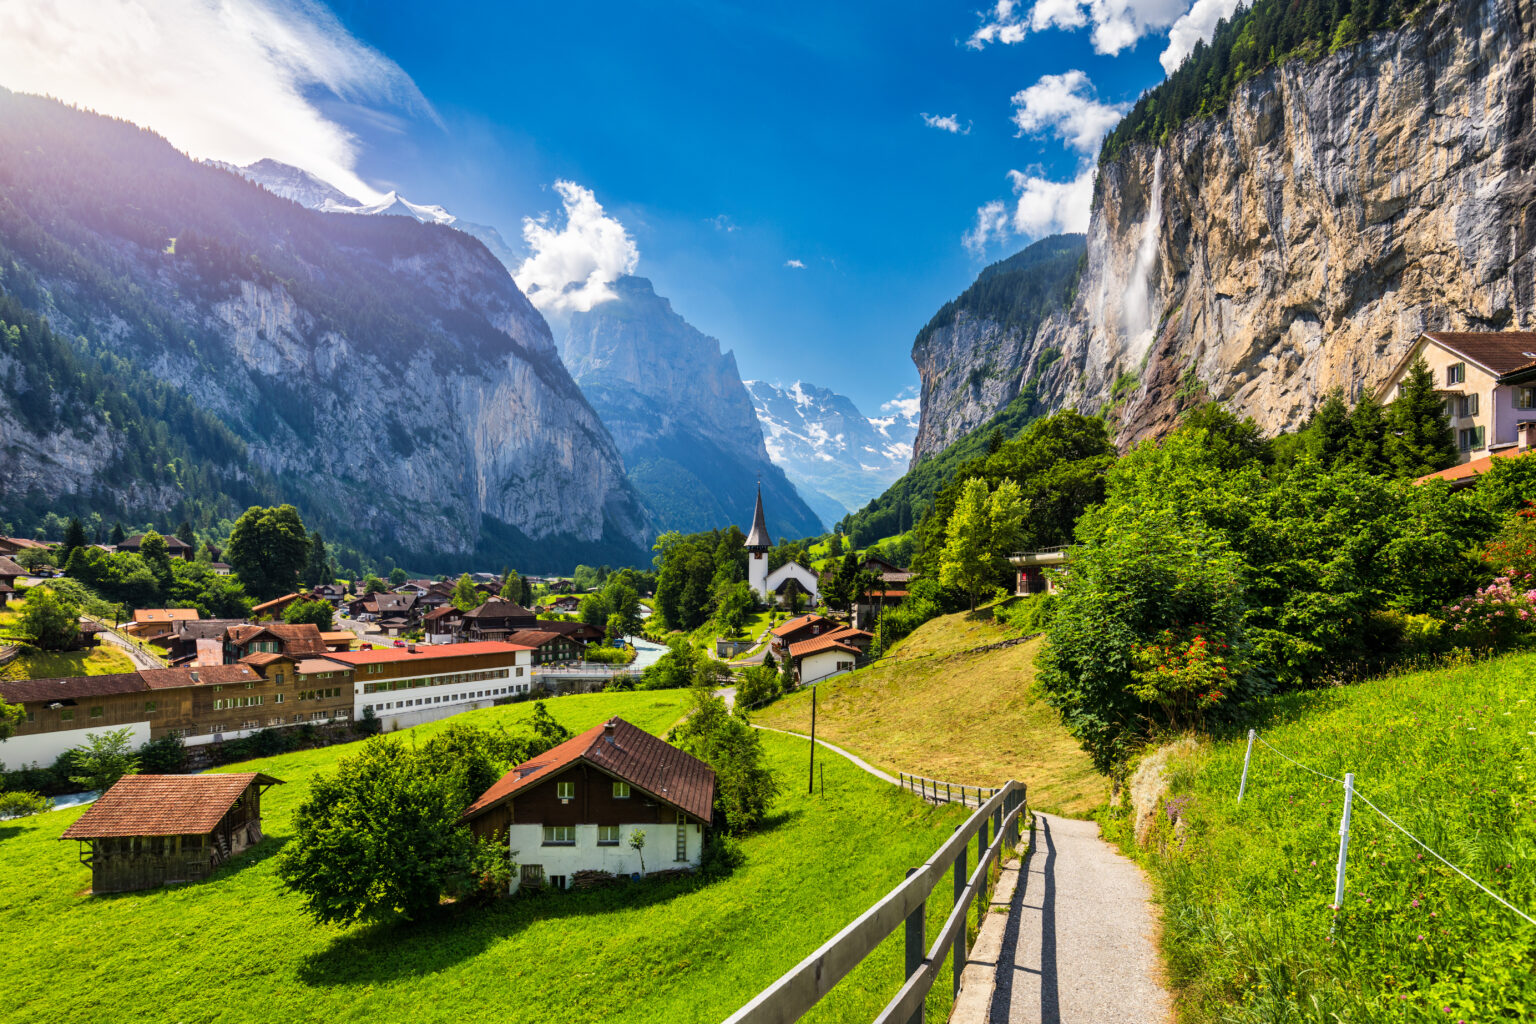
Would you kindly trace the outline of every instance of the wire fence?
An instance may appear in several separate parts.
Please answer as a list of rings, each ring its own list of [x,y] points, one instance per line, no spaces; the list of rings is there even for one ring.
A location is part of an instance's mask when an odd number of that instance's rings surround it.
[[[1344,880],[1346,875],[1350,817],[1353,800],[1356,796],[1370,809],[1414,843],[1496,902],[1528,923],[1536,925],[1536,919],[1512,904],[1425,843],[1380,808],[1355,786],[1353,773],[1346,773],[1343,780],[1310,767],[1261,738],[1255,730],[1250,730],[1237,800],[1240,804],[1247,789],[1252,751],[1256,743],[1276,754],[1291,764],[1318,777],[1342,785],[1344,794],[1340,831],[1340,847],[1337,865],[1336,899],[1332,908],[1336,914],[1342,909],[1344,898]]]

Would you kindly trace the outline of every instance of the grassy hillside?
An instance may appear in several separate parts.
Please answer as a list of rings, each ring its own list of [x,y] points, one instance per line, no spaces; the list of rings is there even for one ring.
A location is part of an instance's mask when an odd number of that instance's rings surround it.
[[[1235,804],[1245,743],[1236,736],[1174,759],[1171,800],[1185,823],[1175,829],[1161,810],[1155,842],[1138,854],[1154,875],[1164,906],[1164,948],[1187,1021],[1473,1021],[1529,1019],[1536,1004],[1535,929],[1432,858],[1356,798],[1353,814],[1345,905],[1331,940],[1329,934],[1343,787],[1291,764],[1263,745],[1256,748],[1243,804]],[[1536,703],[1530,692],[1536,655],[1527,654],[1461,667],[1412,674],[1276,700],[1260,733],[1270,744],[1314,770],[1338,778],[1354,771],[1357,791],[1446,858],[1532,916],[1536,915]]]
[[[731,877],[706,885],[688,881],[503,901],[486,908],[455,909],[409,926],[346,929],[312,924],[275,877],[276,854],[292,834],[292,818],[312,776],[331,767],[351,746],[296,753],[224,769],[266,771],[287,782],[269,791],[263,804],[268,841],[201,884],[106,897],[84,896],[90,874],[77,862],[75,845],[56,838],[81,811],[67,810],[0,824],[6,871],[0,879],[0,933],[10,936],[6,1021],[111,1022],[156,1019],[242,1021],[594,1021],[716,1022],[843,926],[934,850],[964,816],[958,808],[932,809],[835,757],[826,760],[826,796],[807,797],[799,781],[808,750],[801,739],[764,734],[771,762],[787,784],[764,832],[744,840],[745,863]],[[839,986],[809,1020],[867,1022],[901,982],[900,935]],[[615,714],[657,730],[676,718],[685,694],[634,693],[558,698],[547,703],[554,716],[575,731]],[[456,722],[512,721],[532,711],[528,704],[457,716]],[[939,980],[929,1019],[943,1019],[950,983]],[[948,893],[942,885],[928,916],[933,935]]]
[[[906,771],[957,783],[991,785],[1015,778],[1029,785],[1031,807],[1082,814],[1104,799],[1105,784],[1034,687],[1033,660],[1038,641],[974,655],[967,650],[1008,638],[1008,631],[988,617],[962,613],[931,619],[896,646],[891,656],[856,672],[819,684],[817,734],[890,772]],[[754,721],[770,727],[806,732],[810,723],[810,693],[796,693],[760,711]]]

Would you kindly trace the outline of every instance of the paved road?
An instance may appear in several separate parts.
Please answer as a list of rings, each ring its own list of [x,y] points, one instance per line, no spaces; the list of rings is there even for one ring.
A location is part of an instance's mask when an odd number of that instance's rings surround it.
[[[991,915],[969,959],[961,997],[951,1024],[1158,1024],[1171,1019],[1171,1000],[1160,982],[1160,966],[1155,943],[1157,920],[1148,883],[1139,868],[1099,837],[1097,823],[1035,814],[1034,848],[1021,874],[998,885],[993,907],[1009,913]],[[1023,885],[1007,885],[1021,877]]]
[[[852,753],[840,747],[818,738],[815,743],[844,757],[863,770],[876,777],[893,785],[900,785],[900,781],[896,778],[881,770],[876,768]],[[754,724],[753,728],[785,734],[808,740],[810,736],[786,730],[782,730]],[[731,699],[734,700],[734,691]]]

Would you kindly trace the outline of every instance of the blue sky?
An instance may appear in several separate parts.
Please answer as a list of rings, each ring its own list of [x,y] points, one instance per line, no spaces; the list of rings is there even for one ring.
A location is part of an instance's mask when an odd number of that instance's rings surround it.
[[[166,0],[151,14],[125,0],[84,0],[72,15],[21,0],[0,0],[0,85],[55,95],[150,125],[193,154],[243,162],[267,155],[304,165],[351,191],[397,189],[413,202],[439,203],[467,220],[493,224],[522,252],[525,219],[547,213],[543,272],[634,264],[685,317],[735,351],[744,377],[810,381],[850,395],[867,415],[917,381],[908,353],[915,332],[984,265],[1055,229],[1082,226],[1097,140],[1125,104],[1163,77],[1170,34],[1184,47],[1232,6],[1228,0],[1039,0],[980,9],[968,3],[619,4],[338,2],[329,8],[297,0]],[[569,230],[559,180],[591,192],[581,231]]]

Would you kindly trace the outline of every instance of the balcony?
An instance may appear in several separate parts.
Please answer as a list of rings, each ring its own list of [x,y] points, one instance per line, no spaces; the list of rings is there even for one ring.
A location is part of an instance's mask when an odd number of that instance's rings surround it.
[[[1058,545],[1025,552],[1017,552],[1009,556],[1010,564],[1018,568],[1052,566],[1062,565],[1066,563],[1069,545]]]

